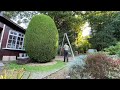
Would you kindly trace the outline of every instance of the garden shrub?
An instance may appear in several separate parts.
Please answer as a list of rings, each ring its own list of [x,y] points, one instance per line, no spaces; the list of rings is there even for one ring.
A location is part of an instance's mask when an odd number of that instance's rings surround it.
[[[117,56],[120,57],[120,50],[115,54],[119,55]]]
[[[115,46],[111,46],[109,47],[104,49],[104,51],[109,53],[110,55],[114,55],[118,53],[120,50],[120,42],[118,42]]]
[[[40,14],[42,15],[35,15],[31,20],[26,31],[25,36],[25,49],[28,54],[28,55],[34,63],[35,62],[48,62],[52,60],[56,56],[58,48],[58,31],[54,22],[52,18],[46,15]]]
[[[76,79],[74,78],[81,79],[86,79],[84,78],[91,79],[114,79],[114,78],[116,79],[120,79],[120,59],[114,60],[106,54],[101,52],[97,52],[99,53],[90,54],[84,59],[82,60],[86,62],[85,63],[84,65],[82,64],[81,66],[80,62],[77,64],[78,63],[74,64],[76,63],[72,64],[72,65],[69,71],[70,71],[70,77]],[[78,59],[77,63],[79,61]]]
[[[99,52],[97,53],[91,54],[87,56],[86,61],[86,66],[85,66],[88,71],[89,72],[90,72],[93,77],[96,78],[102,78],[100,79],[106,78],[106,71],[108,70],[110,62],[112,59],[113,58],[108,58],[108,56],[104,53]]]
[[[104,51],[109,53],[107,54],[114,55],[115,55],[118,50],[118,48],[114,46],[111,46],[108,48],[103,49],[106,50]]]
[[[118,60],[113,60],[109,63],[111,63],[109,69],[106,73],[107,78],[112,79],[120,79],[120,59],[116,59]]]
[[[71,63],[70,62],[68,67],[69,69],[69,75],[71,79],[87,79],[85,78],[91,79],[91,75],[90,77],[89,73],[86,72],[85,65],[85,60],[83,60],[87,57],[85,56],[82,58],[78,57],[73,61]]]
[[[119,73],[120,75],[120,59],[118,58],[117,60],[113,60],[113,58],[109,57],[107,54],[103,53],[100,52],[99,54],[99,52],[94,54],[88,55],[88,57],[86,59],[86,68],[89,73],[91,73],[92,77],[98,79],[105,79],[112,78],[110,79],[115,78],[120,78]]]

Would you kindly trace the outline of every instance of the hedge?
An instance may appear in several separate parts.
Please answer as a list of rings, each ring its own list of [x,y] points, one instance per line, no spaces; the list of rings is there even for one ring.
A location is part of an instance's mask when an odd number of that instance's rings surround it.
[[[25,34],[25,49],[28,54],[28,55],[32,60],[34,62],[48,62],[50,61],[56,56],[58,48],[58,40],[59,38],[58,31],[54,22],[52,18],[46,15],[40,14],[41,15],[36,15],[33,17],[32,18],[29,24]]]

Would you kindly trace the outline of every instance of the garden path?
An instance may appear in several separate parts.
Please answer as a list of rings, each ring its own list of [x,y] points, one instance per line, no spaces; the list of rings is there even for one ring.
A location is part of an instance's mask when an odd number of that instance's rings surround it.
[[[0,72],[4,66],[4,65],[1,61],[0,64]]]

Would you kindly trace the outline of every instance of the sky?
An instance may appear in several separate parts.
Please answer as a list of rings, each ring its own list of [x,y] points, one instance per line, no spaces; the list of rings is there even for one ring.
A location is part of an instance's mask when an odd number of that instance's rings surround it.
[[[91,28],[90,26],[89,28],[89,23],[87,21],[83,27],[83,30],[82,35],[84,36],[88,36],[90,34]]]
[[[18,25],[22,27],[25,29],[27,28],[28,24],[29,23],[24,24],[26,23],[22,23]],[[16,23],[18,23],[16,22],[20,19],[18,18],[14,19],[16,20],[12,19],[11,20]]]

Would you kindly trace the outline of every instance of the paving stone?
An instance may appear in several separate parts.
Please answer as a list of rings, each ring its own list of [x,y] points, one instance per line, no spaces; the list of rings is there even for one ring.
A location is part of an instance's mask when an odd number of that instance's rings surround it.
[[[0,63],[0,67],[3,67],[4,65],[1,61]]]

